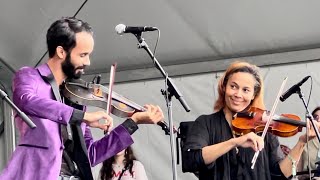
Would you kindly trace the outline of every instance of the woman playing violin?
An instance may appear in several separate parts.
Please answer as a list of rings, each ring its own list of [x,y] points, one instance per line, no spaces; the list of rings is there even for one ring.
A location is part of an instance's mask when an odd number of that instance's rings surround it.
[[[214,106],[215,113],[208,115],[202,115],[197,118],[187,138],[184,148],[184,161],[188,161],[187,165],[189,170],[198,171],[200,180],[218,180],[222,179],[226,180],[237,179],[255,179],[264,180],[289,177],[292,173],[292,161],[298,162],[306,142],[306,135],[302,135],[287,157],[285,157],[280,148],[279,139],[274,135],[268,132],[264,139],[258,135],[252,132],[238,137],[235,136],[231,125],[233,117],[237,112],[241,112],[251,107],[256,107],[261,109],[265,109],[263,99],[263,82],[257,66],[244,62],[234,62],[228,68],[220,80],[218,86],[218,90],[219,96]],[[256,150],[260,152],[258,158],[253,169],[251,169],[251,161]],[[315,138],[314,132],[311,131],[309,139]]]

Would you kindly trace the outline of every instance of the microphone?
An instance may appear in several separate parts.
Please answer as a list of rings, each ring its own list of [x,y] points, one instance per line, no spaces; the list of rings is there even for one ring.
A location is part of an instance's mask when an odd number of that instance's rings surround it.
[[[294,93],[297,91],[300,86],[308,80],[311,76],[306,76],[306,77],[301,80],[301,81],[294,85],[284,93],[280,96],[280,100],[283,102],[288,98]]]
[[[157,27],[145,26],[136,27],[132,26],[127,26],[123,24],[119,24],[115,27],[115,32],[116,30],[117,34],[121,35],[125,33],[131,33],[135,34],[148,31],[154,31],[159,29]]]

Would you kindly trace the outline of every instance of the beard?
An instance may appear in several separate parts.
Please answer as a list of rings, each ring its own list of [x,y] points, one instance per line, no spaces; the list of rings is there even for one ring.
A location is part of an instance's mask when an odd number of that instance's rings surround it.
[[[81,77],[82,73],[81,71],[77,72],[75,71],[79,69],[83,69],[85,68],[84,66],[78,67],[77,68],[72,64],[71,59],[71,54],[69,53],[68,52],[65,60],[62,64],[62,69],[63,73],[68,77],[66,78],[73,79],[79,79]]]

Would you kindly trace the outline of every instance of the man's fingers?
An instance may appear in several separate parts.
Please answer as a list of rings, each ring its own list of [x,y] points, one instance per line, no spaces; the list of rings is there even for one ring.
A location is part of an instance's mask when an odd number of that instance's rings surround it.
[[[149,104],[145,104],[144,107],[145,107],[147,111],[151,111],[151,106]]]
[[[94,123],[96,124],[91,124],[88,126],[95,128],[97,128],[103,130],[107,130],[107,126],[103,125],[104,124]]]
[[[161,113],[162,114],[163,114],[162,110],[157,104],[156,108],[157,106],[157,111]]]
[[[157,113],[158,111],[157,107],[153,105],[151,105],[151,112],[153,113]]]
[[[105,124],[109,126],[112,126],[113,124],[113,118],[107,114],[108,113],[103,112],[103,116],[102,119],[104,119]]]
[[[105,124],[99,124],[99,126],[98,124],[99,128],[105,131],[109,131],[108,130],[110,126]]]
[[[155,119],[156,119],[157,123],[159,121],[162,121],[164,119],[163,115],[159,114],[160,115],[157,115]]]
[[[110,120],[105,119],[104,121],[105,123],[103,124],[110,126],[114,123],[112,122],[114,121]]]
[[[110,127],[112,130],[113,126],[113,121],[110,121],[109,129]]]

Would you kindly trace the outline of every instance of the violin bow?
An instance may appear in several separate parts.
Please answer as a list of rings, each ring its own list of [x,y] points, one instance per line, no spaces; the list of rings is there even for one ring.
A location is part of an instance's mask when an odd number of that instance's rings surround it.
[[[110,115],[111,109],[112,93],[113,83],[114,85],[115,74],[117,63],[115,63],[111,65],[110,74],[109,86],[108,93],[107,104],[107,108],[106,112],[109,116]],[[107,133],[109,133],[105,131],[105,135]]]
[[[271,111],[267,121],[263,132],[261,137],[264,139],[270,124],[275,113],[275,110],[279,102],[280,97],[283,91],[285,85],[287,81],[288,77],[286,77],[283,81],[278,93],[277,97],[276,98]],[[256,151],[253,157],[251,162],[252,164],[251,169],[254,169],[255,164],[260,151]]]

